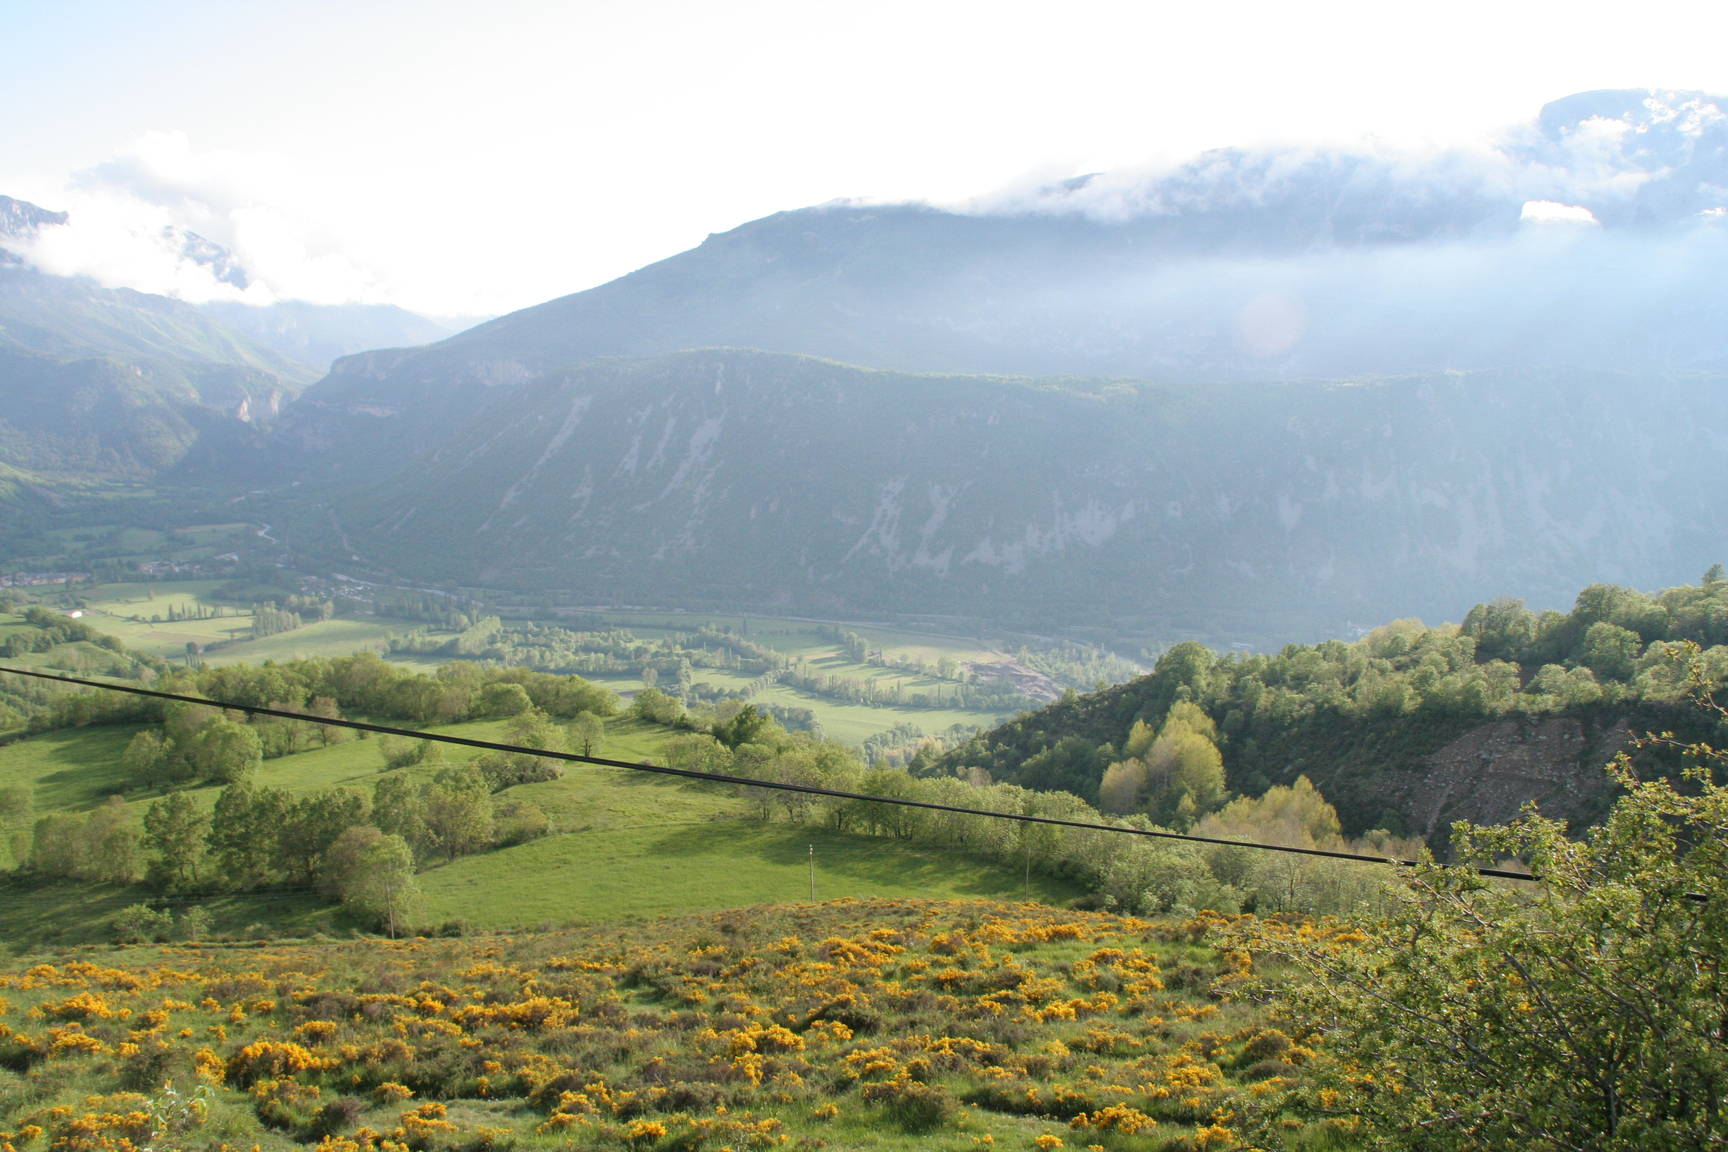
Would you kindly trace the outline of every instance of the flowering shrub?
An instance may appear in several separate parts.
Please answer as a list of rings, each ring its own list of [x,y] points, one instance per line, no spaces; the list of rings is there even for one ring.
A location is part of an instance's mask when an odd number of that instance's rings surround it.
[[[1199,942],[1195,927],[1021,905],[846,901],[579,934],[173,951],[159,964],[119,970],[79,960],[0,974],[0,1064],[56,1086],[0,1134],[0,1152],[142,1152],[163,1124],[148,1117],[171,1079],[193,1087],[200,1111],[223,1117],[223,1134],[184,1152],[274,1152],[291,1144],[327,1152],[488,1152],[555,1145],[682,1152],[781,1148],[807,1140],[853,1147],[872,1126],[973,1147],[1107,1147],[1112,1152],[1233,1145],[1226,1111],[1300,1075],[1313,1040],[1273,1030],[1251,1005],[1211,1000],[1211,989],[1253,970],[1247,953],[1220,953]]]

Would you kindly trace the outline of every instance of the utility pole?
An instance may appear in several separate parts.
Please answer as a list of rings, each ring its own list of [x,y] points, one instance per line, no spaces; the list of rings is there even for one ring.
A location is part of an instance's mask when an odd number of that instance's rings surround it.
[[[808,861],[810,892],[810,898],[812,902],[816,902],[816,887],[814,867],[814,846],[810,843],[808,851]]]

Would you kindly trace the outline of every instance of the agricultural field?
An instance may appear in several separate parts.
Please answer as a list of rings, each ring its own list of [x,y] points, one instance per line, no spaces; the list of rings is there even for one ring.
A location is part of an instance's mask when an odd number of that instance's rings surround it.
[[[972,639],[863,624],[838,625],[764,617],[705,617],[672,612],[591,612],[565,624],[578,630],[622,628],[655,655],[644,661],[580,669],[583,675],[628,697],[648,686],[642,663],[675,664],[683,654],[698,660],[691,679],[699,691],[691,700],[711,701],[725,694],[806,714],[826,737],[856,746],[891,730],[917,730],[933,738],[955,729],[990,728],[1057,690],[1055,685],[1001,650]],[[192,645],[201,663],[218,666],[378,652],[392,662],[431,670],[452,656],[435,648],[459,636],[410,619],[368,615],[337,616],[255,639],[252,609],[214,600],[223,581],[208,578],[85,585],[76,591],[85,622],[142,655],[180,661]],[[727,629],[826,682],[819,692],[814,684],[761,683],[761,667],[739,670],[702,664],[683,644],[704,625]],[[89,653],[71,658],[37,656],[29,664],[99,671],[109,662]],[[568,664],[540,662],[531,651],[509,651],[486,658],[563,671]],[[962,679],[979,687],[972,700],[956,701],[956,688]],[[855,635],[864,648],[849,653],[837,638],[840,629]],[[1033,686],[1034,696],[1017,696],[1004,675]],[[391,641],[412,634],[421,638],[421,651]],[[919,696],[948,706],[917,706]],[[73,603],[57,595],[45,599],[50,604]],[[988,696],[991,686],[1008,695]],[[657,687],[669,687],[663,672]]]
[[[932,737],[954,729],[986,728],[1071,686],[1093,686],[1095,675],[1060,683],[1009,653],[973,639],[856,623],[839,624],[754,616],[701,616],[671,612],[597,610],[532,624],[513,618],[491,622],[467,634],[422,630],[396,644],[393,659],[444,652],[560,672],[573,671],[628,695],[650,686],[670,690],[674,674],[688,677],[688,703],[710,703],[727,696],[777,708],[798,727],[814,722],[827,737],[855,745],[894,729],[914,728]],[[1076,664],[1071,651],[1053,657],[1056,666],[1072,671],[1106,670],[1118,680],[1138,672],[1138,667],[1093,649]]]
[[[935,735],[956,724],[968,727],[990,728],[1009,718],[1014,713],[975,710],[915,708],[886,705],[872,706],[839,702],[816,697],[782,685],[774,685],[751,698],[754,702],[810,708],[815,714],[823,735],[830,739],[856,746],[869,737],[902,724],[915,725],[927,734]]]
[[[186,1152],[314,1147],[327,1151],[596,1148],[692,1152],[732,1149],[1108,1149],[1112,1152],[1236,1149],[1242,1113],[1302,1080],[1313,1040],[1278,1030],[1256,1003],[1218,996],[1250,973],[1247,957],[1203,942],[1217,918],[1165,923],[991,901],[835,900],[657,919],[644,924],[465,939],[196,945],[103,952],[0,970],[0,1140],[23,1152],[171,1147]]]
[[[238,641],[252,633],[252,613],[232,606],[214,606],[204,600],[222,581],[204,580],[95,585],[79,593],[86,605],[84,620],[95,628],[120,640],[128,649],[163,658],[182,657],[189,642],[203,648]],[[223,615],[201,619],[195,618],[198,613],[219,610]]]
[[[814,659],[835,653],[835,641],[822,635],[822,629],[836,626],[813,621],[756,616],[718,616],[710,618],[678,613],[625,612],[607,611],[595,614],[608,623],[644,636],[670,636],[677,632],[689,631],[707,624],[733,627],[747,638],[789,656]],[[910,658],[935,662],[945,657],[961,661],[986,661],[1002,659],[1002,652],[974,639],[899,629],[888,626],[864,623],[847,623],[840,626],[859,634],[888,658]]]
[[[253,616],[249,610],[213,601],[210,595],[224,582],[215,580],[188,580],[95,585],[80,594],[86,605],[84,619],[94,627],[119,639],[127,648],[148,655],[171,659],[183,656],[188,642],[199,646],[203,663],[216,665],[350,655],[359,651],[383,651],[390,636],[411,627],[410,622],[376,617],[352,617],[310,622],[297,629],[252,640]],[[217,616],[198,618],[201,613],[220,612]]]

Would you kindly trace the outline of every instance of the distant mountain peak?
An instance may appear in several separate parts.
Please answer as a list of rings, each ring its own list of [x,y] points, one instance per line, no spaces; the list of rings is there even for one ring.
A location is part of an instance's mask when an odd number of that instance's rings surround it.
[[[1577,93],[1545,104],[1538,117],[1538,126],[1543,135],[1555,141],[1575,133],[1590,121],[1610,121],[1624,124],[1632,134],[1696,138],[1728,128],[1728,100],[1699,90],[1647,89],[1605,89]]]
[[[16,264],[22,262],[21,256],[10,248],[6,242],[27,243],[33,239],[42,227],[65,224],[68,219],[67,213],[50,211],[26,201],[0,195],[0,263]]]
[[[169,225],[163,229],[164,238],[178,243],[181,257],[208,270],[214,279],[242,290],[250,286],[251,280],[246,270],[230,250],[194,232]]]

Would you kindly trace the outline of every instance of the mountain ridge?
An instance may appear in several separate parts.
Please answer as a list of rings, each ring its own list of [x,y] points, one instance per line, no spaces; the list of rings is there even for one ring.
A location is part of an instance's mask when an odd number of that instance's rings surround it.
[[[417,452],[393,450],[419,436],[423,412],[376,407],[353,436],[376,451],[372,471],[304,490],[317,509],[335,508],[360,556],[387,572],[463,585],[568,591],[591,601],[818,613],[938,612],[1061,626],[1118,624],[1126,634],[1244,636],[1248,617],[1271,621],[1251,638],[1325,635],[1379,618],[1416,614],[1443,619],[1508,585],[1535,599],[1599,578],[1660,584],[1678,555],[1688,571],[1709,563],[1720,517],[1705,494],[1728,484],[1717,428],[1728,426],[1723,378],[1509,373],[1340,382],[1212,385],[899,373],[754,350],[702,349],[655,357],[601,359],[504,384],[459,429]],[[1638,426],[1651,407],[1676,415],[1669,435]],[[1655,459],[1629,484],[1611,462]]]

